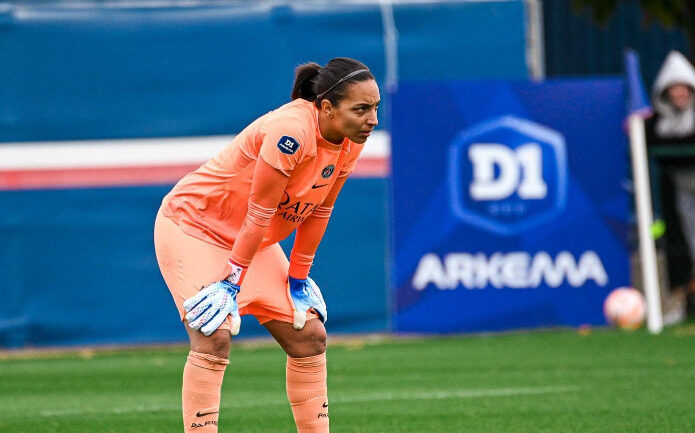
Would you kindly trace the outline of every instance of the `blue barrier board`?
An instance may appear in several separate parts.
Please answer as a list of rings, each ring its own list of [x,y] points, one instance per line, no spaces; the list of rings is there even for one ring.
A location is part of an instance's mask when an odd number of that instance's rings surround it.
[[[402,84],[393,96],[393,242],[394,330],[401,332],[474,332],[562,325],[605,324],[601,304],[611,289],[630,283],[627,240],[629,194],[622,185],[627,171],[626,142],[621,127],[624,114],[623,82],[617,79],[534,82],[481,81]]]

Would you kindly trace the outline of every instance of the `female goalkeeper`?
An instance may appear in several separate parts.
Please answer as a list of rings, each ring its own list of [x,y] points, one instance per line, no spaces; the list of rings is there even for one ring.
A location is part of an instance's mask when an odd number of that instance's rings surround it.
[[[296,68],[291,102],[263,115],[248,126],[219,154],[195,171],[185,176],[164,199],[155,223],[154,236],[158,263],[176,304],[190,340],[190,351],[183,373],[182,407],[185,432],[216,433],[223,375],[227,365],[232,335],[239,334],[240,315],[253,314],[287,353],[286,378],[287,394],[299,433],[324,433],[329,431],[325,349],[326,345],[326,308],[319,289],[308,276],[316,250],[323,236],[336,199],[367,139],[376,125],[380,93],[374,77],[364,64],[349,58],[334,58],[323,67],[312,62]],[[289,262],[278,243],[296,230],[296,235]]]

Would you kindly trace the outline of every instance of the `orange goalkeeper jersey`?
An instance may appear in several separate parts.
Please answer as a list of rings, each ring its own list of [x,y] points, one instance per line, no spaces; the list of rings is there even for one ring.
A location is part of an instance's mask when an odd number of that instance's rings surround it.
[[[318,126],[318,110],[313,103],[302,99],[297,99],[260,117],[241,132],[220,153],[198,169],[182,178],[164,199],[162,209],[164,214],[178,224],[185,233],[197,238],[225,248],[231,248],[246,216],[253,174],[258,158],[289,176],[283,197],[260,246],[262,248],[286,238],[323,202],[337,179],[349,175],[354,169],[358,157],[364,146],[345,138],[342,145],[336,145],[322,139]]]

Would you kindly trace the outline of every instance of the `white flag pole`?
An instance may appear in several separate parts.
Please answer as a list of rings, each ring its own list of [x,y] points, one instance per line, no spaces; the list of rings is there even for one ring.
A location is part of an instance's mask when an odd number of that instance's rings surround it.
[[[653,220],[651,193],[648,166],[644,120],[644,113],[651,110],[647,103],[644,90],[639,71],[639,60],[635,51],[629,50],[625,56],[626,72],[629,106],[629,133],[633,179],[635,191],[635,203],[639,240],[639,248],[643,285],[647,303],[647,326],[650,333],[657,334],[663,330],[663,320],[661,306],[655,243],[651,231]]]

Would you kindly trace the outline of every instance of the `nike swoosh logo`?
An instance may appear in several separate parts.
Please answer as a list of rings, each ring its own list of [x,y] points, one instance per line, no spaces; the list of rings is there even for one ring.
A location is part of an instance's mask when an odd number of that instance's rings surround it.
[[[327,403],[323,403],[322,407],[325,408],[329,407],[328,406],[328,404]]]
[[[312,185],[312,189],[315,189],[323,187],[329,185],[327,184],[322,184],[320,185]]]
[[[219,411],[203,412],[200,411],[196,413],[197,418],[198,417],[201,417],[214,414],[219,413]]]

